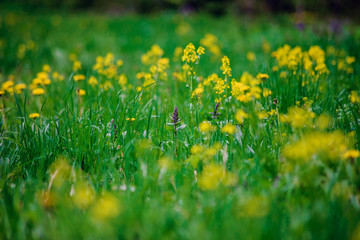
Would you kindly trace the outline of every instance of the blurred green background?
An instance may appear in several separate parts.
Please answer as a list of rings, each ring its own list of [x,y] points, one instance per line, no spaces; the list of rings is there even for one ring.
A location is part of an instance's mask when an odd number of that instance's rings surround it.
[[[7,7],[9,8],[20,7],[32,10],[62,9],[65,10],[82,10],[86,9],[116,13],[128,12],[149,13],[166,10],[173,10],[183,12],[208,12],[217,16],[231,12],[232,13],[241,14],[245,13],[250,14],[276,13],[281,12],[308,11],[315,12],[324,15],[333,15],[359,19],[357,12],[360,10],[360,1],[356,0],[3,0],[0,5],[3,9]]]

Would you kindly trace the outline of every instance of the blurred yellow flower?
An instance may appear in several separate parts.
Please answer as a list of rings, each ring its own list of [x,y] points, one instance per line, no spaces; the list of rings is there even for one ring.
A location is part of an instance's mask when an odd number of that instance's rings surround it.
[[[92,209],[92,215],[94,219],[94,220],[98,221],[98,220],[102,221],[106,220],[111,219],[119,215],[121,211],[121,207],[120,203],[117,198],[109,193],[105,193],[101,198],[96,201],[96,203]]]
[[[31,113],[30,115],[29,113],[29,118],[34,118],[34,119],[39,117],[40,116],[39,113]]]
[[[80,96],[84,96],[86,93],[86,91],[82,89],[77,88],[79,89],[76,90],[76,94]]]
[[[226,125],[221,128],[221,132],[226,133],[233,135],[234,134],[236,130],[236,126],[232,124],[228,123]]]
[[[36,88],[32,90],[32,94],[35,95],[41,95],[45,93],[45,90],[41,88]]]

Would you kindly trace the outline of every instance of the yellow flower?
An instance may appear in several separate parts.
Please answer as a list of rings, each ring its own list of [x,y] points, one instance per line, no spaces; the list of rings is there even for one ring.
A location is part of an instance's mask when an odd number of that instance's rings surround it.
[[[355,62],[355,57],[351,57],[349,56],[345,58],[346,63],[350,65],[351,64]]]
[[[80,96],[84,96],[86,93],[86,91],[82,89],[77,88],[79,89],[76,90],[76,94]]]
[[[2,89],[6,91],[10,88],[12,88],[14,84],[15,83],[11,80],[9,80],[5,82],[2,84]]]
[[[233,135],[234,134],[236,130],[236,126],[232,125],[234,124],[227,123],[223,128],[222,126],[221,132],[226,133]]]
[[[133,121],[131,122],[135,121],[135,118],[126,118],[127,121]]]
[[[269,117],[269,114],[265,111],[261,111],[257,113],[258,118],[261,119],[265,119]]]
[[[119,67],[123,65],[123,60],[117,60],[116,63],[117,66]]]
[[[93,189],[89,186],[85,185],[87,184],[81,183],[83,184],[77,184],[75,188],[75,194],[73,198],[73,200],[76,206],[83,209],[87,208],[93,201],[95,197],[95,193]]]
[[[199,46],[197,50],[197,54],[200,56],[205,53],[205,51],[204,47],[200,46]]]
[[[270,96],[272,93],[272,91],[266,88],[264,88],[263,91],[263,96],[266,97]]]
[[[349,96],[352,103],[360,103],[360,97],[357,92],[358,91],[351,91],[351,92],[350,96]]]
[[[32,94],[35,95],[41,95],[45,93],[45,90],[41,88],[36,88],[32,90]]]
[[[98,84],[97,78],[93,76],[90,76],[89,80],[88,81],[89,84],[93,87]]]
[[[45,72],[49,72],[47,73],[51,72],[51,68],[50,65],[46,64],[44,66],[43,64],[42,71]]]
[[[235,176],[231,173],[227,172],[225,168],[221,165],[211,163],[206,165],[205,165],[201,174],[199,178],[198,183],[199,187],[203,190],[214,190],[216,189],[222,184],[226,186],[234,185],[235,184],[237,180]]]
[[[114,196],[109,193],[105,193],[99,200],[98,199],[92,210],[92,215],[94,219],[94,220],[98,221],[98,220],[102,221],[110,219],[115,217],[118,216],[121,210],[121,206],[118,200]]]
[[[40,116],[39,113],[31,113],[30,115],[29,113],[29,118],[34,118],[34,119],[39,117]]]
[[[248,52],[246,56],[248,60],[252,62],[253,60],[254,62],[256,58],[255,53],[251,52]]]
[[[82,65],[80,61],[76,60],[75,60],[73,64],[73,71],[77,71],[77,70],[81,69]]]
[[[203,122],[199,124],[199,130],[203,133],[207,133],[211,131],[213,131],[217,128],[214,126],[212,126],[210,122]]]
[[[119,77],[119,82],[118,80],[119,85],[123,86],[121,87],[124,88],[125,88],[126,84],[127,84],[128,80],[125,74],[121,74]]]
[[[205,147],[201,145],[195,144],[197,145],[192,146],[192,148],[190,150],[191,154],[195,155],[196,154],[202,153],[205,149]]]
[[[242,110],[240,109],[239,108],[236,112],[235,116],[235,120],[239,123],[242,124],[244,121],[244,119],[248,118],[248,114]]]
[[[74,75],[74,77],[73,77],[75,82],[83,80],[85,80],[86,76],[85,78],[85,75],[81,74],[76,74],[78,75]]]
[[[184,50],[182,58],[183,63],[184,62],[188,62],[186,63],[194,62],[198,59],[198,55],[196,54],[195,47],[192,43],[189,43]]]
[[[269,75],[264,73],[258,73],[257,76],[257,78],[261,80],[265,80],[269,78]]]
[[[230,67],[230,61],[228,57],[226,56],[225,55],[222,59],[222,65],[220,69],[222,70],[224,75],[228,77],[229,77],[233,76],[231,75],[232,69]]]
[[[22,83],[18,83],[20,84],[16,84],[14,88],[16,93],[21,93],[22,90],[26,88],[26,84]]]
[[[344,153],[343,157],[346,158],[350,158],[354,159],[359,157],[360,156],[360,152],[357,150],[348,150],[348,151]]]

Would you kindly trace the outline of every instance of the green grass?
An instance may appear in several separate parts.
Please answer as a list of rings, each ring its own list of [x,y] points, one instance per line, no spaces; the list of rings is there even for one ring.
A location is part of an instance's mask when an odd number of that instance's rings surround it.
[[[172,13],[145,16],[127,15],[119,17],[84,13],[75,14],[10,12],[2,10],[0,14],[0,72],[2,85],[13,75],[15,83],[25,82],[28,88],[16,94],[6,91],[0,98],[2,106],[0,157],[0,239],[93,239],[106,238],[129,239],[330,239],[358,239],[360,230],[359,198],[360,168],[359,157],[342,157],[346,151],[360,148],[360,120],[359,103],[348,96],[360,90],[359,59],[360,28],[356,24],[346,23],[341,34],[332,33],[325,20],[314,20],[307,22],[305,31],[298,31],[292,16],[225,17],[215,18],[204,15],[183,16]],[[276,71],[272,69],[279,64],[270,53],[285,44],[301,47],[304,53],[317,44],[325,51],[325,62],[329,72],[316,78],[305,70],[301,61],[294,72],[285,66]],[[222,54],[214,56],[206,45],[204,53],[195,68],[196,76],[183,82],[176,79],[172,73],[182,71],[181,56],[174,57],[175,47],[185,48],[190,41],[197,48],[207,32],[215,35]],[[138,72],[149,72],[149,66],[142,65],[141,58],[154,44],[158,44],[164,51],[164,57],[170,60],[166,81],[157,79],[155,84],[143,87],[143,80],[136,77]],[[212,86],[205,86],[200,99],[191,98],[191,80],[194,89],[214,72],[224,79],[221,69],[223,55],[229,56],[232,73],[219,108],[220,115],[214,120],[212,116],[218,96]],[[232,93],[231,79],[238,81],[244,72],[251,73],[255,80],[258,73],[266,73],[270,77],[258,84],[259,89],[269,88],[273,93],[266,97],[253,98],[248,102],[239,101]],[[118,84],[118,77],[108,78],[93,70],[97,56],[104,56],[109,52],[125,63],[117,71],[117,75],[126,74],[128,81],[125,88]],[[34,96],[29,88],[31,83],[44,64],[49,64],[52,72],[57,71],[65,77],[62,82],[51,77],[51,85],[38,85],[46,90],[44,95]],[[356,62],[349,65],[353,72],[338,69],[338,63],[348,56],[355,56]],[[90,76],[96,76],[100,84],[110,80],[113,87],[107,90],[88,84]],[[176,105],[179,109],[180,129],[175,136],[171,118]],[[209,121],[217,129],[205,134],[199,130],[199,123]],[[83,67],[75,72],[69,54],[76,54]],[[296,109],[297,122],[283,122],[284,114],[291,115],[291,109]],[[249,115],[242,123],[236,120],[236,111],[241,108]],[[227,122],[235,126],[235,134],[225,133],[221,130]],[[275,114],[262,119],[257,116],[260,112],[275,110]],[[84,74],[86,80],[74,82],[75,74]],[[253,52],[257,58],[254,62],[247,59],[247,52]],[[263,51],[264,41],[270,43],[271,51]],[[195,153],[194,146],[203,145],[203,152]],[[86,90],[84,97],[76,94],[77,88]],[[40,113],[40,118],[29,118],[30,113]],[[212,176],[206,178],[206,171],[212,166]],[[330,45],[336,49],[335,55],[328,50]],[[203,187],[202,180],[209,184],[211,189]],[[21,44],[25,44],[25,52],[21,54]],[[293,146],[299,146],[294,151],[286,151]],[[295,145],[304,140],[304,145]]]

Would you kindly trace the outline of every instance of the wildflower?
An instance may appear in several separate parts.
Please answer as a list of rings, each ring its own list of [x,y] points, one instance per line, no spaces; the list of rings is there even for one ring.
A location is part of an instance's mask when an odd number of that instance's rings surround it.
[[[296,162],[300,164],[306,162],[310,161],[316,157],[319,157],[324,160],[332,160],[334,161],[341,158],[345,154],[346,150],[346,138],[342,133],[338,132],[329,132],[331,133],[323,132],[314,132],[305,135],[299,140],[294,143],[289,145],[285,147],[284,152],[284,156],[288,159]]]
[[[257,78],[261,80],[265,80],[269,78],[269,75],[264,73],[258,73],[257,76]]]
[[[18,83],[20,84],[16,84],[14,88],[16,93],[21,93],[22,90],[26,88],[26,84],[22,83]]]
[[[360,102],[360,96],[359,96],[357,91],[351,91],[350,95],[349,96],[350,99],[352,103],[356,103],[359,104]]]
[[[29,118],[33,118],[34,119],[39,117],[40,116],[39,113],[31,113],[30,115],[29,113]]]
[[[200,56],[205,53],[205,51],[204,47],[200,46],[199,46],[197,50],[198,57],[199,56]]]
[[[121,206],[118,201],[114,196],[109,193],[105,193],[101,198],[96,201],[96,203],[91,211],[94,219],[102,221],[114,218],[115,217],[119,214],[121,210]]]
[[[227,123],[226,125],[222,127],[221,132],[231,134],[229,135],[233,135],[235,133],[236,129],[236,128],[233,124]]]
[[[266,88],[264,88],[263,91],[263,96],[266,97],[270,96],[272,93],[272,91]]]
[[[355,62],[355,57],[351,57],[349,56],[345,58],[345,62],[349,65]]]
[[[144,65],[147,65],[156,64],[157,61],[163,56],[164,52],[160,47],[161,46],[154,44],[149,51],[143,55],[142,54],[141,60]]]
[[[75,82],[85,80],[86,76],[85,78],[85,75],[81,74],[76,74],[78,75],[74,75],[74,77],[73,77]]]
[[[195,155],[200,153],[204,152],[205,148],[204,146],[197,144],[193,146],[192,147],[190,150],[191,154]]]
[[[76,94],[80,96],[84,96],[86,93],[86,91],[82,89],[78,88],[77,87]]]
[[[174,135],[176,139],[177,129],[177,125],[178,125],[180,121],[178,111],[177,105],[176,107],[175,105],[173,113],[171,117],[172,123],[174,127]]]
[[[123,60],[117,60],[116,63],[117,66],[119,67],[123,65]]]
[[[343,158],[347,159],[348,158],[354,159],[359,157],[360,156],[360,152],[357,150],[349,150],[345,152],[343,156]]]
[[[219,56],[221,55],[221,51],[219,46],[218,39],[215,35],[208,33],[209,34],[205,34],[204,39],[203,37],[200,41],[200,44],[206,47],[209,51],[209,52],[215,56]]]
[[[75,188],[75,195],[73,196],[73,200],[76,206],[83,209],[87,208],[93,201],[95,197],[95,193],[93,189],[89,186],[85,185],[87,184],[81,183],[83,184],[77,184]]]
[[[92,76],[91,75],[88,81],[89,84],[93,87],[95,87],[95,85],[98,85],[98,81],[96,77]]]
[[[242,110],[240,109],[239,108],[236,112],[235,116],[235,120],[240,124],[241,124],[245,121],[243,120],[248,118],[248,114]]]
[[[221,165],[220,165],[212,163],[205,165],[205,166],[199,178],[198,184],[201,189],[204,190],[215,190],[221,185],[230,186],[235,184],[237,180],[235,176],[231,173],[227,172],[225,168]]]
[[[254,62],[256,58],[255,53],[251,52],[248,52],[246,56],[248,60],[252,62],[253,60]]]
[[[188,62],[186,63],[194,62],[198,59],[198,55],[196,54],[195,47],[192,43],[189,43],[184,50],[182,58],[183,63],[184,62]]]
[[[99,87],[103,88],[106,92],[107,91],[112,88],[113,88],[113,86],[111,82],[109,81],[105,81],[105,83]]]
[[[218,115],[220,115],[219,111],[218,113],[218,107],[219,109],[220,102],[217,102],[216,106],[215,104],[214,112],[209,113],[212,114],[212,118],[215,119],[216,119]]]
[[[311,127],[312,126],[314,117],[315,117],[315,113],[310,110],[308,110],[295,106],[289,108],[288,113],[287,115],[281,115],[280,117],[280,121],[285,122],[289,122],[292,127],[297,128]]]
[[[14,86],[14,82],[11,80],[7,80],[9,81],[4,82],[1,87],[2,89],[6,91]]]
[[[125,119],[128,121],[133,121],[131,122],[135,121],[135,118],[129,118],[129,117]]]
[[[46,64],[44,66],[43,64],[42,70],[43,72],[47,72],[47,73],[51,72],[51,68],[50,65]]]
[[[57,72],[53,72],[52,74],[52,78],[55,80],[63,81],[64,80],[64,76]]]
[[[202,94],[203,94],[204,90],[204,88],[202,84],[199,84],[197,88],[193,91],[192,96],[192,98],[197,97],[199,99],[200,99]]]
[[[211,123],[209,122],[203,122],[199,124],[199,130],[203,133],[207,133],[211,131],[214,131],[216,127],[211,125]]]
[[[124,88],[125,88],[126,84],[127,84],[128,80],[125,74],[121,74],[119,77],[119,82],[118,80],[119,85],[123,86],[121,87]]]
[[[231,77],[232,76],[231,73],[232,69],[230,67],[230,61],[228,57],[226,56],[225,55],[222,59],[222,65],[220,69],[222,70],[224,75],[227,77]]]
[[[73,71],[76,71],[82,68],[82,65],[80,61],[76,60],[75,60],[73,64]]]
[[[269,117],[269,113],[265,111],[261,111],[257,113],[258,118],[262,120],[263,119],[265,119]]]
[[[32,94],[35,95],[41,95],[45,93],[45,90],[41,88],[36,88],[32,90]]]

